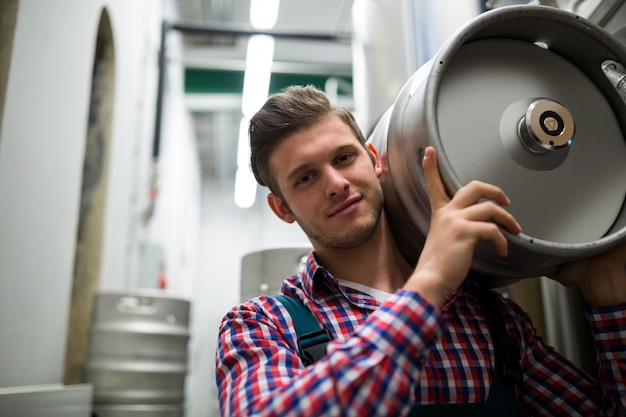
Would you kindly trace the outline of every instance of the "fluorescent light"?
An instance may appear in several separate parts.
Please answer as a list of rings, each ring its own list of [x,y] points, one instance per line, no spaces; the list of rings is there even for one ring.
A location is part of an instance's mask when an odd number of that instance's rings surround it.
[[[246,68],[244,76],[242,103],[242,112],[245,117],[250,117],[256,113],[264,103],[268,96],[271,74],[271,69],[274,51],[274,38],[266,35],[253,35],[248,41],[246,61]]]
[[[245,116],[241,118],[239,128],[238,146],[237,153],[237,168],[244,168],[248,167],[250,160],[250,151],[248,137],[248,127],[250,119]]]
[[[249,165],[250,157],[250,151],[248,139],[248,130],[249,118],[243,116],[240,122],[237,155],[237,166],[235,182],[234,200],[236,205],[241,208],[249,208],[254,204],[256,196],[257,184],[253,174],[250,171]]]
[[[238,168],[236,172],[234,200],[236,205],[241,208],[249,208],[254,204],[256,197],[256,191],[257,185],[253,175],[250,171],[248,167],[243,168]]]
[[[249,168],[250,152],[248,138],[248,128],[249,120],[261,107],[268,97],[274,51],[274,38],[267,35],[253,35],[248,40],[242,99],[242,118],[240,123],[238,143],[237,162],[234,197],[235,203],[242,208],[250,208],[254,203],[256,196],[257,183]],[[279,6],[279,0],[252,0],[250,6],[250,22],[255,29],[270,29],[276,24]]]
[[[277,18],[280,0],[252,0],[250,7],[250,21],[253,27],[257,29],[270,29],[275,25]]]

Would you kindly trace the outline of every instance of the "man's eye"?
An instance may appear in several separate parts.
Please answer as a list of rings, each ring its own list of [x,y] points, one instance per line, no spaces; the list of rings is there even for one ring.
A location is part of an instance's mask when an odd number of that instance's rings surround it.
[[[353,156],[352,154],[346,154],[339,156],[337,159],[337,163],[340,163],[345,162],[350,160]]]
[[[306,174],[298,179],[297,184],[297,185],[301,185],[306,183],[312,179],[312,174]]]

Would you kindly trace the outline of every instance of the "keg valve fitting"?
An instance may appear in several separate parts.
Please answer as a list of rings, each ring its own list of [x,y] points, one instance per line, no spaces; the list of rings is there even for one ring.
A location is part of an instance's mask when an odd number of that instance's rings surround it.
[[[540,154],[546,152],[559,150],[570,146],[574,136],[575,127],[572,115],[563,105],[555,101],[541,98],[532,102],[528,108],[525,115],[520,121],[518,127],[518,134],[521,141],[529,151]]]

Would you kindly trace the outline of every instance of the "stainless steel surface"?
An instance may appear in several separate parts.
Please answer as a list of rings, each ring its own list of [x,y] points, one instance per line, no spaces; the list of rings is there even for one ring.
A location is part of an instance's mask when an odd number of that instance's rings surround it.
[[[463,45],[452,59],[441,83],[437,115],[442,148],[459,181],[464,184],[477,179],[498,185],[507,192],[512,201],[509,211],[513,213],[522,226],[524,234],[532,238],[563,244],[583,244],[600,238],[606,234],[622,207],[626,193],[626,147],[618,121],[608,102],[592,81],[573,64],[551,51],[528,42],[503,39],[488,39]],[[516,115],[519,120],[533,114],[533,131],[537,134],[540,115],[556,114],[554,102],[564,103],[571,112],[576,128],[576,138],[558,165],[547,169],[539,169],[526,163],[519,163],[502,144],[502,127],[499,117],[514,103],[526,98],[534,99],[528,111]],[[546,153],[521,147],[527,159],[541,163]],[[550,141],[550,136],[545,134],[534,142]],[[563,153],[562,146],[556,146],[549,153]],[[564,141],[565,145],[573,134],[573,126]],[[560,106],[559,112],[565,114],[565,107]],[[538,103],[535,97],[547,97]],[[511,129],[517,128],[517,123],[511,123]],[[541,149],[546,151],[549,146],[544,144]]]
[[[242,259],[241,270],[241,302],[260,295],[273,294],[278,294],[282,284],[283,280],[299,272],[303,269],[304,263],[311,248],[307,246],[296,246],[292,247],[264,249],[246,254]]]
[[[95,404],[93,411],[93,417],[185,417],[185,411],[182,404],[99,404]]]
[[[436,56],[413,75],[369,139],[381,152],[384,169],[382,180],[388,213],[397,239],[405,256],[415,261],[429,227],[430,211],[420,165],[423,149],[430,144],[437,149],[442,177],[450,195],[475,178],[501,186],[514,202],[509,209],[520,221],[524,233],[515,236],[505,233],[509,242],[509,256],[498,258],[489,242],[478,243],[473,265],[475,270],[491,276],[496,284],[511,279],[549,274],[565,262],[603,252],[626,240],[626,147],[623,134],[626,123],[626,105],[600,68],[606,60],[626,63],[626,52],[623,45],[599,27],[562,10],[541,6],[512,6],[484,13],[459,30],[441,49]],[[575,126],[575,138],[569,147],[558,145],[546,152],[532,152],[519,136],[518,126],[537,99],[560,104],[572,116],[571,126]]]
[[[91,417],[91,404],[93,389],[90,384],[71,385],[67,386],[60,384],[46,384],[40,385],[0,388],[0,416],[15,417]]]
[[[355,115],[362,130],[367,134],[372,130],[381,116],[392,103],[406,81],[419,66],[418,55],[420,51],[418,39],[420,32],[410,30],[417,2],[390,0],[354,0],[352,7],[352,25],[353,29],[352,62],[354,83]]]
[[[575,124],[571,114],[566,107],[552,100],[546,99],[539,99],[531,103],[525,115],[518,126],[519,138],[527,147],[532,153],[543,153],[547,151],[555,151],[560,150],[571,145],[574,136],[575,128]]]
[[[542,277],[540,279],[541,297],[547,313],[544,317],[546,326],[546,341],[558,351],[583,369],[590,373],[595,372],[596,348],[585,315],[585,303],[578,289],[574,287],[565,287],[553,280]]]
[[[159,295],[156,291],[136,293],[100,293],[96,295],[87,365],[87,380],[94,385],[94,407],[101,405],[128,404],[141,405],[180,404],[184,402],[184,388],[187,369],[187,348],[189,337],[189,301]]]

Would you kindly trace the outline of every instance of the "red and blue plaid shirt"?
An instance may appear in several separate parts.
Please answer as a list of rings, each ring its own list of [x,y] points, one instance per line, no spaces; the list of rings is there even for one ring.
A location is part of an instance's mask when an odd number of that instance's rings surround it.
[[[416,292],[399,290],[381,305],[370,296],[338,284],[335,278],[317,263],[312,251],[304,271],[286,280],[281,291],[302,301],[330,333],[333,340],[328,345],[326,356],[312,366],[304,367],[298,355],[296,334],[287,310],[272,298],[263,296],[247,301],[228,312],[221,323],[216,360],[216,375],[222,416],[394,416],[405,415],[413,404],[481,402],[486,400],[490,389],[494,356],[490,334],[475,295],[475,283],[468,280],[449,297],[439,312]],[[499,297],[499,306],[509,334],[519,340],[523,381],[517,389],[519,402],[529,416],[626,416],[626,305],[605,308],[588,309],[587,314],[598,352],[598,381],[576,367],[537,336],[529,317],[512,301]]]

